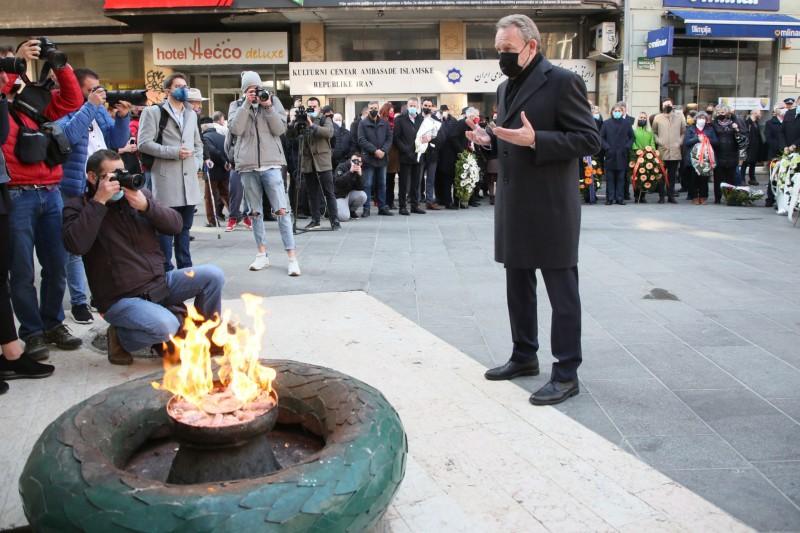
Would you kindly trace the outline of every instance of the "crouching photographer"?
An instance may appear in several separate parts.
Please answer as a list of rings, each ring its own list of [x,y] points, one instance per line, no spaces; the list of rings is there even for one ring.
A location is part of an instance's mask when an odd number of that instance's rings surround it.
[[[334,177],[335,194],[337,199],[339,218],[342,221],[346,221],[359,218],[357,210],[362,207],[362,214],[364,206],[367,201],[367,195],[364,191],[362,175],[362,159],[360,153],[355,153],[350,159],[339,164],[336,169]]]
[[[181,306],[184,301],[194,298],[194,305],[205,318],[209,319],[221,313],[221,294],[224,281],[223,272],[215,266],[207,265],[164,272],[164,257],[157,234],[175,235],[181,232],[184,222],[178,212],[157,202],[144,186],[144,176],[127,174],[119,154],[110,150],[99,150],[90,156],[87,163],[87,191],[81,198],[69,198],[64,208],[64,244],[70,253],[82,256],[95,305],[108,323],[108,359],[113,364],[132,364],[131,352],[166,342],[179,331],[180,321],[170,307]]]
[[[304,229],[309,230],[320,228],[321,204],[321,191],[324,193],[329,218],[333,231],[341,228],[338,217],[336,198],[334,194],[331,139],[334,135],[334,128],[332,120],[320,112],[320,103],[317,98],[313,97],[307,100],[307,108],[297,107],[296,117],[290,130],[291,136],[297,136],[300,142],[301,162],[300,168],[309,193],[312,220]],[[333,110],[325,109],[329,112]]]

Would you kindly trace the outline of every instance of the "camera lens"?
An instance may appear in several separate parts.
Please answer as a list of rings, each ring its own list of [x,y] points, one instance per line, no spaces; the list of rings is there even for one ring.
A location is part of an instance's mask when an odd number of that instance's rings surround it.
[[[20,58],[9,57],[5,58],[0,58],[0,71],[5,72],[11,74],[16,74],[20,75],[25,74],[27,68],[27,64],[25,59]]]

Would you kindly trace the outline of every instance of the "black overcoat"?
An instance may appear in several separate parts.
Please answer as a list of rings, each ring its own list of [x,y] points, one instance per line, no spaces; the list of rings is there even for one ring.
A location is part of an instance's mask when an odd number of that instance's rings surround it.
[[[553,65],[543,58],[529,75],[508,108],[504,105],[508,81],[502,82],[497,91],[498,113],[497,125],[507,128],[520,128],[522,124],[520,113],[524,110],[536,133],[535,148],[517,146],[495,138],[499,165],[495,211],[495,260],[510,268],[568,268],[577,265],[581,210],[577,181],[579,158],[597,153],[600,148],[599,134],[591,113],[584,82],[581,77],[567,70]]]

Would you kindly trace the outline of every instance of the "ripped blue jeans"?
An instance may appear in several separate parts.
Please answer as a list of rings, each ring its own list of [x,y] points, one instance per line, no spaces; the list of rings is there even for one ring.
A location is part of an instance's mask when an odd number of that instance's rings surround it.
[[[253,223],[253,234],[258,247],[266,246],[266,234],[263,216],[263,195],[265,191],[277,220],[281,237],[285,251],[295,250],[295,244],[290,213],[290,208],[280,168],[274,168],[263,171],[249,171],[241,173],[245,193],[245,197],[250,208],[250,216]],[[276,213],[282,209],[286,211],[282,216]]]

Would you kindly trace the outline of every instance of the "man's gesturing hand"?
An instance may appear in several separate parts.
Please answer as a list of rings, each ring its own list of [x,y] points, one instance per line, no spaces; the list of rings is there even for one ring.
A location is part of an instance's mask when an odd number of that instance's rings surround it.
[[[500,139],[515,145],[528,147],[534,145],[536,138],[535,131],[532,125],[527,118],[524,111],[521,114],[521,119],[523,124],[521,128],[516,129],[512,129],[497,127],[492,130],[496,137]]]
[[[484,146],[491,146],[491,137],[485,129],[476,124],[472,120],[467,120],[466,123],[469,128],[471,128],[471,131],[466,132],[466,137],[473,143]]]

